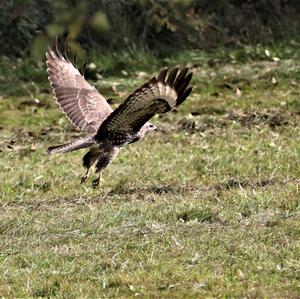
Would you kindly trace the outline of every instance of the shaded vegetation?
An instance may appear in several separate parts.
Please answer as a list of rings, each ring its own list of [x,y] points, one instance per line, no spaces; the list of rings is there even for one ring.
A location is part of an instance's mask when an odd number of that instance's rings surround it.
[[[116,1],[102,0],[92,0],[87,2],[79,0],[56,0],[52,1],[46,0],[39,1],[35,0],[14,0],[1,2],[2,13],[0,17],[0,36],[2,43],[0,54],[11,56],[26,56],[30,53],[40,60],[48,45],[52,43],[56,36],[68,35],[70,47],[82,57],[85,50],[93,49],[98,51],[128,49],[135,47],[146,49],[164,54],[184,49],[210,49],[217,46],[223,45],[239,47],[246,44],[255,44],[262,41],[266,43],[299,36],[299,6],[297,0],[268,0],[252,1],[220,0],[216,1],[204,0],[200,1],[194,0],[159,1],[147,0]]]

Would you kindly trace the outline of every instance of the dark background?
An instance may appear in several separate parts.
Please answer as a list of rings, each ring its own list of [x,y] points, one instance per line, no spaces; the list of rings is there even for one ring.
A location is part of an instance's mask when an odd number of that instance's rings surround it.
[[[256,1],[220,0],[215,1],[207,0],[178,0],[172,1],[156,0],[135,0],[123,1],[95,0],[87,1],[65,0],[5,0],[0,3],[0,38],[1,42],[0,55],[11,57],[17,57],[32,56],[38,59],[43,59],[46,48],[54,41],[57,36],[63,39],[68,35],[68,44],[79,56],[92,51],[107,51],[124,49],[141,48],[149,50],[158,56],[184,49],[210,49],[220,46],[229,47],[240,47],[244,45],[261,43],[268,44],[281,40],[298,36],[300,27],[299,0],[260,0]]]

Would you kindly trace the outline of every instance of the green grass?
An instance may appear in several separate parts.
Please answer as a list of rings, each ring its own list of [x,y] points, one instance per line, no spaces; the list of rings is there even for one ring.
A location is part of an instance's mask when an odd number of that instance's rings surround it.
[[[154,118],[153,122],[160,127],[160,131],[142,141],[123,148],[114,162],[104,173],[104,181],[99,189],[91,188],[91,177],[85,186],[79,184],[83,170],[81,163],[83,152],[76,152],[64,155],[48,156],[45,152],[47,146],[78,137],[80,133],[74,130],[55,105],[44,77],[44,68],[32,66],[30,79],[24,80],[25,73],[16,66],[17,85],[12,84],[12,71],[7,75],[9,79],[2,91],[0,103],[0,189],[0,295],[9,298],[24,297],[93,298],[97,297],[200,298],[298,298],[300,291],[300,193],[299,189],[300,165],[299,158],[300,148],[299,59],[292,49],[288,53],[279,48],[269,49],[281,59],[275,62],[262,51],[259,57],[257,48],[234,55],[229,51],[212,53],[188,52],[173,56],[166,60],[157,59],[153,65],[142,68],[122,70],[110,60],[102,57],[93,58],[96,65],[110,61],[104,67],[103,78],[93,83],[108,97],[114,98],[114,107],[129,93],[158,71],[163,65],[189,63],[194,65],[194,91],[189,99],[175,112]],[[2,62],[3,71],[7,62]]]

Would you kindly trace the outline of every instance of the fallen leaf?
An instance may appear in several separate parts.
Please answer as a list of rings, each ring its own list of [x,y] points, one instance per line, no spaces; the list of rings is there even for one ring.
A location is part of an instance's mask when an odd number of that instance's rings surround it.
[[[236,88],[236,94],[239,98],[240,97],[242,93],[240,89],[238,88]]]

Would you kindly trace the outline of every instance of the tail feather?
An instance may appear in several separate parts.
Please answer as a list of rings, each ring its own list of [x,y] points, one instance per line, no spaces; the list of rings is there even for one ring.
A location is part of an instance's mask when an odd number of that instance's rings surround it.
[[[72,142],[65,144],[53,146],[50,146],[47,150],[48,153],[51,154],[60,153],[64,153],[80,149],[88,147],[94,144],[95,142],[95,140],[94,139],[89,137],[90,138],[84,138],[78,139]]]

